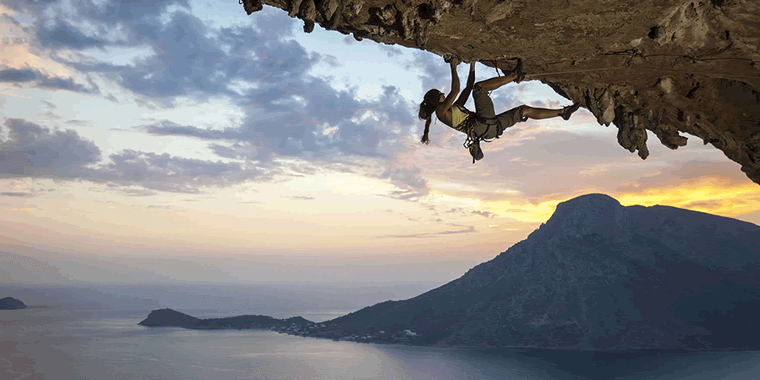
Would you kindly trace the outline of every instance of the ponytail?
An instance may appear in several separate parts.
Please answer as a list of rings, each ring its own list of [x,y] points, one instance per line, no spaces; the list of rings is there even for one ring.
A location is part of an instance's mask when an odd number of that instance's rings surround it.
[[[432,89],[425,94],[425,99],[420,105],[418,115],[419,119],[426,120],[423,136],[421,138],[421,142],[425,144],[429,144],[429,127],[432,120],[432,113],[436,110],[440,103],[439,95],[439,91],[435,89]]]
[[[424,144],[428,145],[430,141],[429,138],[429,128],[431,121],[431,116],[429,116],[426,120],[423,136],[421,138],[421,142]]]

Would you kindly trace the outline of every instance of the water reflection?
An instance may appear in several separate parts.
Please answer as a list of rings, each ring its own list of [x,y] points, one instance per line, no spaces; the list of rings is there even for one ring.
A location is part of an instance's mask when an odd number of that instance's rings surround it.
[[[463,380],[509,379],[514,380],[572,380],[647,379],[670,380],[737,380],[760,379],[760,352],[693,353],[644,351],[620,353],[607,353],[530,349],[498,349],[423,347],[353,343],[292,336],[261,330],[188,330],[177,328],[148,328],[136,325],[146,312],[88,311],[75,313],[62,310],[23,310],[13,314],[0,314],[0,358],[14,358],[0,362],[0,379],[100,379],[123,380],[141,378],[193,379],[273,379],[314,380],[326,379]]]

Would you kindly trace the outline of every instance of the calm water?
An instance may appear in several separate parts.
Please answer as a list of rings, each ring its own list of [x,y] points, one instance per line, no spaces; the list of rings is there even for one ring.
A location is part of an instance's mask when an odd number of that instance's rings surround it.
[[[387,345],[373,345],[289,336],[267,331],[196,331],[173,328],[147,328],[136,325],[150,311],[74,311],[57,308],[33,308],[24,310],[0,311],[0,379],[82,379],[105,380],[164,379],[283,379],[287,380],[342,379],[397,379],[401,380],[446,379],[708,379],[760,379],[760,352],[669,354],[600,354],[543,350],[436,348]],[[300,314],[314,321],[324,321],[332,312],[303,310]],[[200,317],[222,316],[228,314],[185,311]]]

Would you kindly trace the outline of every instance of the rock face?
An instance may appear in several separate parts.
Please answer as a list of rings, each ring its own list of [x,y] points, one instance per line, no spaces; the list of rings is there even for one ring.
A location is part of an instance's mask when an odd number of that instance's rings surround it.
[[[141,321],[138,325],[153,327],[179,327],[191,329],[257,329],[281,327],[289,327],[295,325],[309,325],[313,323],[301,317],[294,317],[286,319],[277,319],[269,316],[257,315],[246,315],[224,318],[199,319],[171,309],[160,309],[152,311],[145,320]]]
[[[342,331],[341,335],[398,335],[409,330],[408,343],[426,345],[501,346],[601,350],[657,349],[716,350],[760,348],[760,329],[756,329],[760,302],[760,226],[733,219],[665,206],[622,206],[613,198],[600,194],[590,194],[559,204],[553,216],[530,236],[488,262],[478,265],[456,280],[409,300],[384,302],[324,323],[333,332]]]
[[[6,297],[1,299],[0,300],[0,310],[20,309],[24,309],[28,307],[21,301],[17,299],[10,297]]]
[[[306,33],[314,29],[314,24],[362,39],[426,50],[437,54],[454,53],[466,61],[474,60],[509,71],[514,67],[517,57],[522,57],[527,78],[540,80],[565,97],[579,103],[593,113],[599,123],[608,126],[612,123],[617,127],[619,144],[644,159],[648,156],[646,129],[652,131],[664,146],[675,149],[686,144],[687,139],[678,132],[693,134],[724,152],[727,157],[740,164],[744,173],[753,181],[760,184],[760,25],[760,4],[755,0],[577,0],[561,3],[550,0],[262,0],[243,0],[244,8],[250,14],[266,4],[288,11],[290,16],[304,20]]]

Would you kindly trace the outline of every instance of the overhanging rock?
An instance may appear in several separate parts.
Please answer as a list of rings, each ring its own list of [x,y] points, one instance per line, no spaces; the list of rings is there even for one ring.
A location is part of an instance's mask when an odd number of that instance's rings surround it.
[[[618,0],[614,1],[574,0],[569,3],[550,0],[400,0],[357,0],[243,0],[244,9],[250,14],[261,9],[264,4],[280,8],[304,21],[304,32],[311,32],[315,24],[356,38],[426,50],[436,54],[454,53],[466,61],[474,60],[509,71],[513,68],[516,56],[523,59],[527,79],[536,79],[551,86],[556,92],[590,110],[601,125],[618,127],[618,144],[645,159],[648,155],[646,130],[652,131],[664,146],[674,149],[686,145],[687,139],[678,132],[689,133],[718,148],[730,159],[740,164],[744,173],[754,182],[760,184],[760,25],[760,3],[754,0]]]

